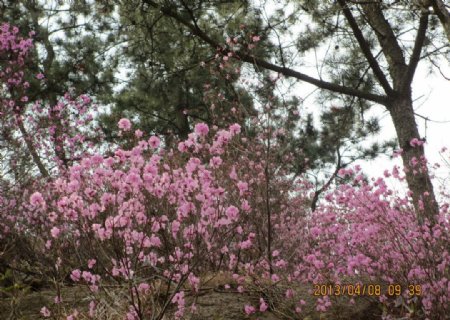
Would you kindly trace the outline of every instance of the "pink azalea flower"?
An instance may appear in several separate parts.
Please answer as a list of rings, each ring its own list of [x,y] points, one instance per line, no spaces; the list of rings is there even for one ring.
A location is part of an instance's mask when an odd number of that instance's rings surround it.
[[[235,123],[236,124],[232,124],[229,128],[230,132],[232,135],[239,134],[241,131],[241,127],[240,125]]]
[[[88,268],[90,269],[94,268],[93,267],[96,263],[96,259],[89,259],[88,262]]]
[[[248,190],[248,183],[241,181],[240,180],[237,184],[241,196],[245,194],[244,193]]]
[[[44,317],[50,317],[51,313],[47,307],[42,307],[40,311],[41,315]]]
[[[142,137],[143,135],[143,133],[140,129],[136,129],[138,130],[135,130],[135,135],[137,139],[138,137],[138,139]]]
[[[260,312],[264,312],[268,309],[268,305],[267,304],[263,298],[260,298],[260,305],[259,310]]]
[[[228,218],[232,221],[234,221],[238,219],[239,210],[235,206],[231,206],[226,209],[226,214]]]
[[[244,308],[245,313],[248,315],[250,315],[256,312],[256,311],[255,307],[249,305],[245,305]]]
[[[253,36],[252,39],[253,42],[257,42],[260,41],[260,36]]]
[[[44,206],[45,204],[45,202],[41,193],[39,192],[34,192],[30,197],[30,203],[34,206]]]
[[[124,131],[129,131],[131,128],[131,124],[130,120],[126,119],[127,118],[123,118],[119,120],[118,125],[119,128]]]
[[[56,226],[52,228],[50,232],[52,237],[55,238],[57,238],[59,235],[61,231],[58,227],[57,228]]]
[[[209,128],[207,124],[203,123],[200,123],[196,124],[194,129],[195,133],[196,133],[201,136],[206,136],[208,134],[209,130]]]
[[[154,148],[154,149],[159,147],[160,143],[160,139],[156,136],[152,136],[148,141],[149,145],[153,148]]]
[[[216,157],[211,158],[210,162],[210,166],[214,168],[216,168],[221,165],[223,161],[222,160],[221,158],[216,156]]]
[[[70,276],[70,277],[74,282],[78,282],[80,279],[81,275],[81,271],[78,269],[74,270],[73,270]]]

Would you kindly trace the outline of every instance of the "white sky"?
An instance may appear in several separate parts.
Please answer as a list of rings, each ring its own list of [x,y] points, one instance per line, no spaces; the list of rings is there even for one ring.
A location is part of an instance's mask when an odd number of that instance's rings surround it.
[[[445,80],[439,73],[428,75],[426,70],[424,62],[419,67],[415,76],[413,86],[413,95],[416,100],[414,104],[415,112],[438,122],[428,121],[425,127],[425,120],[416,116],[416,122],[418,123],[420,135],[426,138],[427,142],[425,146],[426,150],[426,155],[431,163],[437,162],[441,162],[439,152],[442,147],[450,147],[450,81]],[[394,162],[387,157],[381,156],[380,158],[360,164],[370,176],[380,176],[385,169],[389,169],[393,166]],[[389,114],[385,112],[383,107],[378,106],[373,109],[380,117],[380,122],[382,129],[380,138],[388,138],[395,137],[395,131]],[[450,168],[442,167],[437,173],[438,176],[443,177],[450,174]],[[450,76],[450,65],[442,65],[442,70],[446,76]]]

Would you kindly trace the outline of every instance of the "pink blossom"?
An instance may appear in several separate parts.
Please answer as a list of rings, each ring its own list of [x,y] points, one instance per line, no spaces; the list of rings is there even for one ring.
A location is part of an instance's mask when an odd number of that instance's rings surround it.
[[[220,157],[216,156],[212,158],[211,158],[210,162],[210,166],[214,168],[215,168],[219,167],[222,163],[223,161]]]
[[[135,310],[131,310],[126,314],[126,318],[124,319],[129,320],[136,320],[137,318],[137,316]]]
[[[81,271],[78,269],[76,269],[72,271],[70,277],[74,282],[78,282],[80,280],[81,276]]]
[[[87,271],[83,271],[81,275],[83,279],[87,282],[92,282],[90,281],[94,278],[93,277],[91,273]]]
[[[422,146],[424,143],[425,142],[416,138],[413,138],[410,142],[411,147]]]
[[[178,151],[182,152],[186,152],[188,149],[188,148],[184,142],[179,142],[178,147]]]
[[[159,137],[155,136],[151,136],[149,140],[148,141],[149,145],[153,148],[155,149],[159,147],[160,143],[160,141]]]
[[[247,182],[239,181],[237,184],[239,191],[241,196],[245,194],[246,191],[248,191],[248,184]]]
[[[118,127],[122,130],[125,131],[129,131],[131,128],[131,123],[129,119],[125,118],[121,118],[118,123]]]
[[[150,238],[148,237],[145,238],[143,242],[143,247],[147,248],[152,247],[158,247],[162,244],[161,243],[160,239],[156,236],[151,236]]]
[[[137,188],[142,184],[142,180],[138,174],[133,172],[126,177],[126,182],[136,188]]]
[[[91,301],[89,304],[89,315],[92,319],[95,315],[96,304],[95,301]]]
[[[88,262],[88,268],[91,269],[93,268],[96,263],[96,259],[89,259]]]
[[[206,136],[208,134],[209,130],[209,128],[207,124],[203,123],[200,123],[196,124],[194,129],[195,133],[196,133],[201,136]]]
[[[226,214],[229,220],[230,219],[232,221],[236,221],[238,218],[239,210],[235,206],[231,206],[226,209]]]
[[[233,166],[231,172],[229,173],[229,177],[234,180],[237,180],[238,178],[236,171],[236,169],[234,165]]]
[[[143,136],[143,132],[139,129],[135,130],[135,137],[139,139],[140,138]]]
[[[230,125],[229,129],[231,134],[233,135],[238,134],[239,134],[241,130],[241,126],[239,124],[235,123],[235,124]]]
[[[57,228],[56,226],[52,228],[50,232],[52,237],[54,238],[58,238],[59,235],[61,231],[58,227]]]
[[[41,193],[39,192],[34,192],[30,197],[30,203],[34,206],[41,206],[41,207],[45,206],[45,202]]]
[[[252,244],[252,241],[248,239],[240,243],[240,248],[243,249],[247,249],[251,248]]]
[[[294,294],[294,291],[291,289],[287,289],[285,293],[286,298],[289,299],[293,298]]]
[[[263,298],[260,298],[260,305],[259,310],[260,312],[264,312],[268,309],[268,305]]]
[[[248,315],[250,315],[256,312],[256,308],[250,305],[245,305],[244,308],[245,313]]]
[[[40,80],[44,78],[44,75],[42,73],[38,73],[36,76],[36,78]]]
[[[173,221],[172,224],[172,228],[171,226],[172,232],[172,236],[175,238],[180,228],[180,222],[176,221]]]
[[[40,311],[40,312],[43,317],[47,317],[46,318],[51,316],[51,314],[50,310],[46,307],[42,307]]]

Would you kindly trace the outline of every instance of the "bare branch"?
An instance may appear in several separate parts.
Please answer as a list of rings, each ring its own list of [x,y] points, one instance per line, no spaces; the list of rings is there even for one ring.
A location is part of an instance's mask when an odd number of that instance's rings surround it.
[[[50,176],[47,170],[42,162],[40,157],[37,152],[31,140],[30,136],[26,130],[19,115],[17,115],[17,123],[26,145],[32,157],[34,163],[35,163],[39,170],[42,176],[46,178]]]
[[[325,184],[319,189],[315,191],[311,204],[311,209],[313,213],[315,211],[317,207],[317,203],[321,194],[328,189],[331,184],[338,174],[340,169],[344,167],[342,166],[341,161],[341,155],[338,147],[336,152],[337,154],[337,162],[335,170],[331,176]]]
[[[338,0],[339,4],[342,8],[344,15],[346,18],[361,49],[377,79],[387,95],[392,94],[392,89],[384,73],[381,69],[377,61],[373,55],[367,42],[353,15],[350,10],[345,0]]]
[[[424,10],[420,17],[419,27],[417,33],[413,50],[409,63],[407,72],[405,75],[403,82],[403,86],[402,91],[404,91],[410,88],[418,63],[421,58],[421,54],[424,43],[426,36],[426,32],[428,27],[429,13]]]
[[[403,75],[407,72],[407,67],[403,53],[403,51],[398,42],[392,27],[385,17],[381,8],[381,2],[377,2],[375,3],[369,3],[361,4],[362,9],[368,22],[374,30],[383,51],[383,53],[388,63],[390,74],[393,80],[393,84],[394,90],[401,88]]]

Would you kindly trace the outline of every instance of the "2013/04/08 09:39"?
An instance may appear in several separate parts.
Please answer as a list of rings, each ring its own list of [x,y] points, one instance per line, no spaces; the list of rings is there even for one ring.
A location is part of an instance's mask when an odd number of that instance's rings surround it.
[[[400,296],[406,289],[409,296],[419,296],[422,294],[422,290],[421,285],[411,285],[403,286],[399,284],[391,284],[383,286],[380,284],[314,284],[313,296],[318,296],[379,296],[383,295],[392,296]]]

